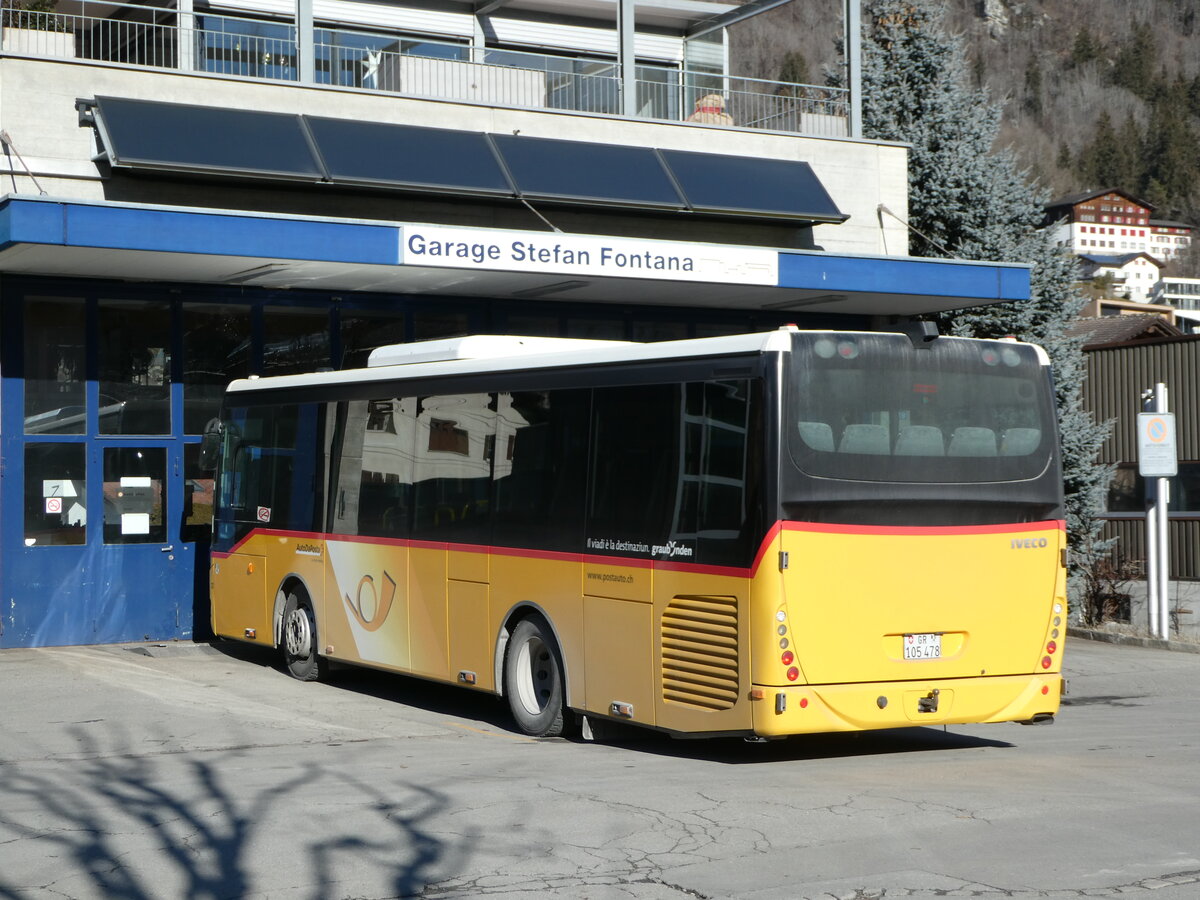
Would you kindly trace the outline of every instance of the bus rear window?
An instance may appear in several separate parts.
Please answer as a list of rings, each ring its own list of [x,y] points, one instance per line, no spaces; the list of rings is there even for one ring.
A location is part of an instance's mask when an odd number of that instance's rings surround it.
[[[887,482],[990,482],[1036,478],[1047,466],[1056,438],[1047,373],[1032,346],[1014,343],[941,338],[929,348],[914,349],[905,336],[855,334],[800,334],[795,337],[788,381],[787,441],[794,463],[807,474],[818,477]]]

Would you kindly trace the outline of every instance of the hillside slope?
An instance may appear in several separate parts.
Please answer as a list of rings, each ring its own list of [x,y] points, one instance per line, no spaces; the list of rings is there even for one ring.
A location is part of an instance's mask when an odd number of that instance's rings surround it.
[[[1031,175],[1051,197],[1104,186],[1118,186],[1155,205],[1157,217],[1200,222],[1200,0],[957,0],[947,0],[947,23],[965,39],[973,77],[988,85],[993,97],[1004,102],[1004,123],[999,142],[1012,146]],[[809,83],[823,83],[825,69],[838,64],[837,45],[842,29],[842,0],[796,0],[749,20],[733,36],[732,59],[751,76],[775,79],[807,72]]]

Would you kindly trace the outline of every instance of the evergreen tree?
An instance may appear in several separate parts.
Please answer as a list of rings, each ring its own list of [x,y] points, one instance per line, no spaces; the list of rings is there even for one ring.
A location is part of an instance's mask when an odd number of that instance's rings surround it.
[[[1056,163],[1060,169],[1068,170],[1072,168],[1073,159],[1070,148],[1066,141],[1062,140],[1059,145]]]
[[[1200,175],[1200,153],[1196,150],[1200,136],[1190,120],[1188,105],[1188,88],[1180,79],[1163,92],[1153,107],[1146,133],[1143,154],[1146,166],[1145,196],[1156,208],[1160,215],[1179,216],[1195,205],[1196,183]]]
[[[1085,26],[1077,32],[1073,43],[1071,55],[1071,64],[1075,67],[1080,67],[1098,58],[1101,53],[1101,47],[1088,28]]]
[[[812,84],[808,62],[804,54],[798,51],[787,52],[782,61],[778,77],[778,81],[789,84]]]
[[[1126,144],[1118,139],[1107,110],[1100,112],[1092,139],[1081,151],[1078,164],[1078,172],[1082,182],[1094,188],[1116,187],[1131,191],[1136,183],[1129,179],[1132,173],[1125,171],[1125,156],[1123,152]]]
[[[1026,69],[1025,76],[1025,89],[1023,106],[1026,111],[1036,119],[1040,119],[1044,111],[1042,77],[1041,69],[1036,59],[1031,59]]]
[[[865,137],[909,142],[909,221],[913,229],[912,252],[917,255],[941,255],[969,259],[1031,263],[1031,298],[1026,302],[983,307],[947,316],[945,326],[954,334],[984,337],[1011,335],[1043,345],[1054,365],[1064,465],[1067,523],[1073,563],[1072,580],[1075,584],[1105,546],[1097,537],[1112,469],[1096,465],[1096,457],[1109,429],[1095,424],[1081,401],[1085,369],[1080,342],[1064,333],[1085,300],[1076,285],[1076,261],[1054,245],[1040,228],[1044,199],[1028,185],[1011,152],[994,148],[1002,111],[983,88],[970,86],[961,40],[945,31],[942,5],[934,0],[865,0],[861,106]]]
[[[1134,26],[1133,39],[1118,52],[1111,74],[1111,79],[1114,84],[1124,87],[1142,99],[1151,99],[1156,87],[1157,49],[1152,30],[1147,22],[1141,22]]]

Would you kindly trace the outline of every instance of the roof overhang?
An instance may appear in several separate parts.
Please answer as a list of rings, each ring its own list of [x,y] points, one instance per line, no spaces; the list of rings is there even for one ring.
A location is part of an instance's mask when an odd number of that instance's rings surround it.
[[[0,200],[0,272],[129,280],[145,280],[413,295],[557,300],[681,307],[909,316],[1029,298],[1030,267],[1026,265],[859,255],[585,235],[278,215],[8,195]]]

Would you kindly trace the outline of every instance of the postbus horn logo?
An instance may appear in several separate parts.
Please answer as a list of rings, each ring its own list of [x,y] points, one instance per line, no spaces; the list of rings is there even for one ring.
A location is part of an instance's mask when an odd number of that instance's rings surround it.
[[[386,619],[392,606],[396,590],[396,582],[385,570],[382,575],[383,579],[382,591],[377,591],[372,575],[364,575],[359,583],[355,600],[351,600],[348,594],[343,595],[347,606],[364,631],[373,632],[378,630]]]

